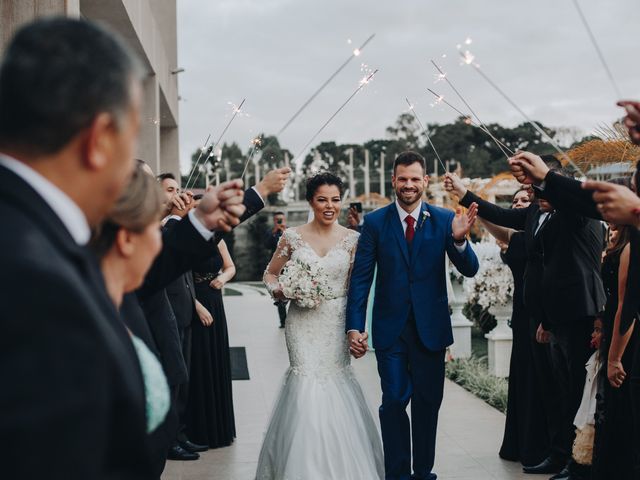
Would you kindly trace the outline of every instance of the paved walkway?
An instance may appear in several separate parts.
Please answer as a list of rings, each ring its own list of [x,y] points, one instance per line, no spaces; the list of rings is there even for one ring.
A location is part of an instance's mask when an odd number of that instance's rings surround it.
[[[243,296],[225,296],[225,302],[229,325],[231,346],[246,346],[251,381],[233,381],[237,435],[236,441],[231,447],[209,451],[201,455],[201,459],[194,462],[168,462],[162,480],[253,480],[262,439],[272,407],[288,363],[283,330],[278,329],[277,311],[267,298],[254,289],[243,289]],[[440,420],[436,467],[439,479],[476,480],[536,479],[541,477],[522,474],[520,465],[500,460],[497,455],[503,433],[504,415],[447,380]],[[377,408],[381,396],[374,355],[369,354],[353,364],[377,423]]]

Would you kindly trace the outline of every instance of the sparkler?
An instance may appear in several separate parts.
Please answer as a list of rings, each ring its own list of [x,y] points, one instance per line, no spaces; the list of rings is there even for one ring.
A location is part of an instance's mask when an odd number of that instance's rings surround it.
[[[211,149],[211,153],[204,160],[206,163],[206,159],[211,158],[215,155],[213,153],[237,115],[241,112],[241,109],[246,99],[243,99],[241,103],[236,107],[234,105],[234,111],[233,115],[225,127],[215,143]],[[193,182],[192,187],[196,184],[201,172],[198,167],[198,162],[194,166],[194,171],[198,172]],[[189,180],[184,188],[189,189]]]
[[[414,105],[410,102],[408,98],[405,98],[410,110],[414,116],[420,127],[425,134],[428,142],[433,150],[439,162],[442,167],[444,172],[448,171],[447,170],[432,141],[427,129],[423,125],[414,109]]]
[[[440,68],[434,60],[430,61],[439,73],[439,77],[445,80],[458,97],[465,105],[480,125],[482,125],[483,129],[492,139],[505,156],[505,157],[509,158],[509,154],[505,151],[501,145],[501,141],[500,143],[489,130],[458,90],[453,84],[447,76],[445,72]],[[465,42],[467,45],[471,43],[471,39],[467,38]],[[510,153],[513,155],[513,152]]]
[[[557,142],[525,113],[483,70],[481,70],[478,64],[473,62],[475,57],[467,51],[464,54],[460,52],[465,64],[471,65],[478,74],[491,86],[515,109],[520,113],[523,117],[542,137],[547,139],[548,143],[564,158],[572,165],[581,176],[586,177],[584,173],[558,145]]]
[[[370,35],[360,47],[354,49],[352,53],[326,81],[313,93],[283,126],[276,135],[278,138],[301,113],[326,87],[355,57],[359,56],[368,43],[375,37],[375,33]]]
[[[328,85],[354,58],[359,56],[368,43],[375,37],[375,33],[367,38],[364,43],[357,48],[354,49],[352,53],[326,81],[308,98],[280,129],[275,136],[279,137],[291,124],[306,108]],[[252,160],[258,147],[261,146],[261,142],[257,143],[252,141],[253,145],[247,157],[241,178],[244,179],[248,166]],[[348,39],[347,43],[351,45],[351,39]]]
[[[588,34],[600,60],[604,68],[614,90],[618,98],[622,98],[620,91],[616,82],[601,50],[597,42],[594,34],[577,0],[573,0],[574,5]]]
[[[514,155],[513,150],[501,141],[496,138],[489,130],[487,127],[481,125],[476,122],[466,114],[447,101],[445,100],[444,96],[440,95],[431,89],[427,90],[434,95],[439,103],[443,103],[448,106],[459,114],[465,118],[465,124],[472,125],[480,129],[489,135],[497,144],[503,148],[512,156]],[[509,156],[507,154],[507,159]]]
[[[317,137],[345,107],[372,79],[378,71],[378,68],[371,73],[367,76],[360,80],[358,88],[354,91],[320,128],[302,148],[300,151],[300,153],[296,159],[296,161],[307,148]]]
[[[195,166],[198,165],[199,162],[202,156],[206,151],[207,153],[208,145],[209,141],[211,137],[211,134],[209,134],[203,145],[204,146],[200,149],[200,153],[190,172],[189,176],[185,185],[185,189],[189,183],[195,170]]]

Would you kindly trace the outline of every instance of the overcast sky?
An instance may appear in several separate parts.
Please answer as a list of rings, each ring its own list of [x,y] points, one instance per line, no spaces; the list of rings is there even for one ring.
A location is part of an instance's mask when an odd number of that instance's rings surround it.
[[[456,45],[461,44],[475,55],[477,64],[530,116],[551,126],[578,127],[583,133],[615,119],[622,113],[615,105],[616,96],[571,0],[394,0],[178,0],[178,31],[179,65],[187,70],[179,75],[181,161],[184,167],[192,153],[210,133],[217,138],[232,114],[229,102],[238,103],[246,96],[245,116],[236,118],[223,141],[236,141],[245,152],[252,137],[261,132],[276,133],[299,107],[349,56],[354,48],[375,32],[375,38],[280,137],[281,144],[296,154],[358,86],[362,63],[380,70],[371,84],[367,85],[316,139],[312,146],[324,140],[359,143],[386,136],[385,129],[406,109],[405,96],[410,98],[423,122],[447,123],[458,115],[444,106],[430,107],[434,99],[425,90],[431,87],[457,105],[462,105],[445,83],[434,84],[434,70],[428,59],[435,58],[483,121],[514,125],[523,121],[517,112],[491,89],[470,66],[461,66]],[[623,96],[640,98],[640,11],[637,0],[579,0]],[[463,45],[468,37],[473,41],[469,46]]]

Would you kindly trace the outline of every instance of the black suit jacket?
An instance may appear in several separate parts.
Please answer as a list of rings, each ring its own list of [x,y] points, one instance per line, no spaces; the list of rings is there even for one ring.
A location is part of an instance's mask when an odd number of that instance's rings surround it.
[[[537,234],[535,234],[540,214],[538,205],[534,204],[525,209],[504,209],[485,201],[469,191],[461,201],[464,206],[469,206],[473,201],[479,204],[479,216],[495,224],[524,231],[528,258],[524,290],[526,307],[535,312],[540,304],[544,313],[543,323],[546,328],[597,315],[603,309],[606,299],[600,275],[600,266],[603,241],[603,231],[599,222],[568,211],[555,211]]]
[[[561,209],[570,209],[588,217],[600,220],[601,215],[593,198],[593,192],[582,189],[580,181],[559,175],[550,171],[545,179],[544,189],[536,189],[537,195],[548,200],[553,205]],[[636,228],[631,228],[630,257],[629,270],[620,328],[622,332],[626,332],[638,315],[640,308],[640,262],[640,233]]]
[[[84,248],[77,245],[57,216],[38,194],[21,178],[0,166],[0,213],[5,229],[0,238],[0,303],[2,307],[0,326],[0,377],[3,383],[0,393],[0,445],[3,474],[8,478],[35,479],[133,479],[150,478],[150,462],[147,444],[143,381],[137,357],[128,333],[106,291],[96,259]],[[27,448],[35,443],[43,448]]]

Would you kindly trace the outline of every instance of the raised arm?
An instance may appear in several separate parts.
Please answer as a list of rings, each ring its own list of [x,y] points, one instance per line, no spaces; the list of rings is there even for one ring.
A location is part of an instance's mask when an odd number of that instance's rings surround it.
[[[478,203],[478,216],[497,225],[517,230],[524,230],[528,213],[530,207],[523,209],[507,209],[499,207],[479,197],[465,187],[457,175],[448,172],[445,176],[444,186],[446,190],[457,194],[461,205],[468,208],[474,203]]]
[[[511,237],[515,230],[504,227],[499,226],[492,223],[486,220],[480,220],[483,225],[495,239],[506,244],[510,242]]]

